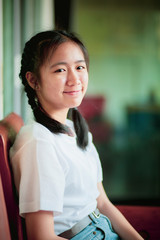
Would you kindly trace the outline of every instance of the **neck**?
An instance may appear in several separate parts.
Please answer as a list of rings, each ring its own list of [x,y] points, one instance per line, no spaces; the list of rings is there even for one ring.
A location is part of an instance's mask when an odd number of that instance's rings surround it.
[[[69,110],[68,108],[64,109],[59,109],[61,110],[57,109],[52,110],[46,109],[45,110],[39,102],[39,106],[41,110],[42,111],[51,118],[61,123],[61,124],[65,124],[67,116]]]
[[[48,114],[48,112],[44,112],[50,117],[55,120],[61,123],[61,124],[65,124],[66,122],[67,115],[68,113],[68,109],[64,109],[66,110],[52,111],[52,112]]]

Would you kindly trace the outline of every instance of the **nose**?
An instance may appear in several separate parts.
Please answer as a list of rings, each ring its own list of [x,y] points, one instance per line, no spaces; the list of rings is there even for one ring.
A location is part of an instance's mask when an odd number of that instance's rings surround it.
[[[76,70],[71,69],[68,71],[67,80],[67,85],[70,86],[79,85],[81,82],[79,78],[79,76],[77,72],[76,71]]]

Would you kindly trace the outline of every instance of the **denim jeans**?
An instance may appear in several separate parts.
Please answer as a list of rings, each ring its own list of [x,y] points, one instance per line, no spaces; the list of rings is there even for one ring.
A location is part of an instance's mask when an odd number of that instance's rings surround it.
[[[71,239],[74,240],[93,240],[91,239],[98,240],[120,240],[120,238],[113,230],[109,219],[105,216],[101,214],[102,215],[98,218],[97,218],[93,216],[92,218],[92,222],[83,230]]]

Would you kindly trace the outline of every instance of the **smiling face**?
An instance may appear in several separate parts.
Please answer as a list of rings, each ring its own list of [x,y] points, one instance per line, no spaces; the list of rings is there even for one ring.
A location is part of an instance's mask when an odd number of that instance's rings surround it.
[[[69,41],[63,43],[56,49],[51,58],[44,63],[40,68],[40,80],[38,81],[38,85],[35,90],[40,103],[45,111],[53,118],[61,122],[64,122],[68,112],[69,108],[71,108],[79,106],[86,92],[88,83],[88,72],[84,56],[82,51],[78,45],[73,42]]]

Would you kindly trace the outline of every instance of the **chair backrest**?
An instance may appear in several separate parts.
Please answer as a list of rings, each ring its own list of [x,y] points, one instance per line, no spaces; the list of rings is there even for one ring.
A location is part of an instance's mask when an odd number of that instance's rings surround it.
[[[141,235],[145,240],[156,240],[160,239],[160,206],[147,206],[121,205],[117,205],[117,207],[126,218],[131,224]]]
[[[10,168],[9,155],[9,150],[14,141],[16,136],[23,124],[23,121],[21,117],[14,113],[11,113],[1,121],[0,122],[0,173],[2,181],[2,185],[3,189],[5,202],[7,211],[8,218],[10,231],[11,235],[11,239],[20,240],[26,239],[25,238],[25,225],[23,221],[19,215],[18,200],[16,196],[15,186],[14,186],[11,167]]]
[[[3,240],[11,240],[11,237],[10,232],[8,219],[6,205],[4,197],[4,194],[2,184],[1,175],[0,177],[0,239]]]

